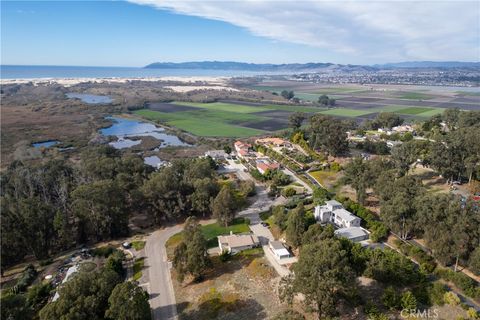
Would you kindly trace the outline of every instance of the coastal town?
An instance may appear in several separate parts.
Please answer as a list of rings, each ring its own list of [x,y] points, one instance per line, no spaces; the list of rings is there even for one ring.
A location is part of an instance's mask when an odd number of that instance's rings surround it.
[[[479,3],[470,1],[174,1],[152,0],[104,1],[26,1],[1,1],[2,26],[0,76],[0,320],[480,320],[480,118]]]

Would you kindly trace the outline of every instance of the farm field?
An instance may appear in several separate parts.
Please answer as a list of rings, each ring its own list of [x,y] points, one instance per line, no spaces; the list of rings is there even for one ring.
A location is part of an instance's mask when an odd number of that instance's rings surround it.
[[[136,115],[174,127],[198,136],[209,137],[247,137],[274,132],[288,128],[288,118],[292,113],[297,111],[306,113],[307,117],[318,113],[338,117],[355,119],[359,122],[374,118],[379,112],[394,112],[410,120],[419,119],[424,120],[434,115],[442,113],[446,108],[456,108],[471,110],[480,110],[480,97],[476,95],[470,95],[465,92],[454,91],[450,92],[444,90],[413,86],[409,87],[388,86],[334,85],[327,86],[309,83],[302,83],[291,81],[272,81],[262,85],[249,85],[249,89],[266,90],[279,93],[283,90],[293,90],[296,96],[304,101],[304,105],[257,103],[227,100],[209,103],[189,102],[149,103],[146,109],[134,111]],[[312,104],[321,94],[326,94],[337,100],[334,109]]]

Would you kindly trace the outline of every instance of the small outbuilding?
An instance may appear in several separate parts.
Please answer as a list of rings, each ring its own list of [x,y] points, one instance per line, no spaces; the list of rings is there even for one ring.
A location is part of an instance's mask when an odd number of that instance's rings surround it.
[[[282,259],[291,257],[291,255],[282,242],[278,241],[270,241],[269,243],[269,247],[273,253],[278,259]]]

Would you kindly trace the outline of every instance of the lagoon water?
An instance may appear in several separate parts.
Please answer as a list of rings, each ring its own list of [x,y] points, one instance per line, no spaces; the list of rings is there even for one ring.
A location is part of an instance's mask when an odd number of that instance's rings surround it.
[[[34,143],[32,145],[33,147],[38,148],[42,147],[47,148],[51,147],[59,143],[59,141],[55,140],[47,140],[49,141],[45,141]]]
[[[162,141],[161,146],[159,147],[176,146],[189,146],[189,144],[182,142],[177,136],[165,133],[165,129],[157,127],[152,124],[136,120],[117,117],[106,117],[115,122],[112,126],[100,130],[100,134],[107,136],[116,136],[119,140],[110,144],[116,148],[127,148],[140,143],[140,140],[135,141],[126,138],[137,136],[151,136]]]
[[[112,102],[113,100],[108,96],[95,95],[91,94],[73,93],[67,93],[66,96],[71,99],[79,99],[84,102],[88,104],[108,104]]]
[[[0,65],[0,79],[27,79],[50,78],[143,78],[154,77],[177,76],[250,76],[262,74],[269,74],[269,72],[257,72],[237,70],[213,70],[191,69],[152,69],[128,67],[90,67],[68,66],[28,66],[6,65]]]
[[[157,156],[149,156],[144,158],[144,163],[149,165],[155,168],[159,168],[161,164],[165,163]]]

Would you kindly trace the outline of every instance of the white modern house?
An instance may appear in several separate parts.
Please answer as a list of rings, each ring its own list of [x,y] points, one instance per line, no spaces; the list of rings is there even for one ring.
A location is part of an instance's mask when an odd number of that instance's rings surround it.
[[[345,209],[342,204],[335,200],[325,201],[325,205],[315,207],[314,215],[317,221],[322,224],[326,224],[329,223],[334,225],[337,229],[334,235],[347,238],[353,241],[361,241],[369,238],[369,232],[360,226],[361,222],[361,219]]]
[[[205,153],[205,157],[210,157],[214,160],[223,160],[227,158],[228,157],[227,153],[223,150],[210,150]]]
[[[250,249],[259,246],[260,243],[258,237],[252,234],[233,234],[231,231],[230,235],[222,236],[218,236],[218,241],[220,252],[227,251],[230,253],[237,253],[243,250]]]
[[[348,228],[341,228],[334,231],[335,236],[340,237],[346,238],[354,242],[357,242],[369,239],[369,231],[361,227],[350,227]]]
[[[290,258],[291,256],[290,252],[289,252],[281,241],[270,241],[269,243],[269,247],[275,256],[275,257],[279,259]]]

